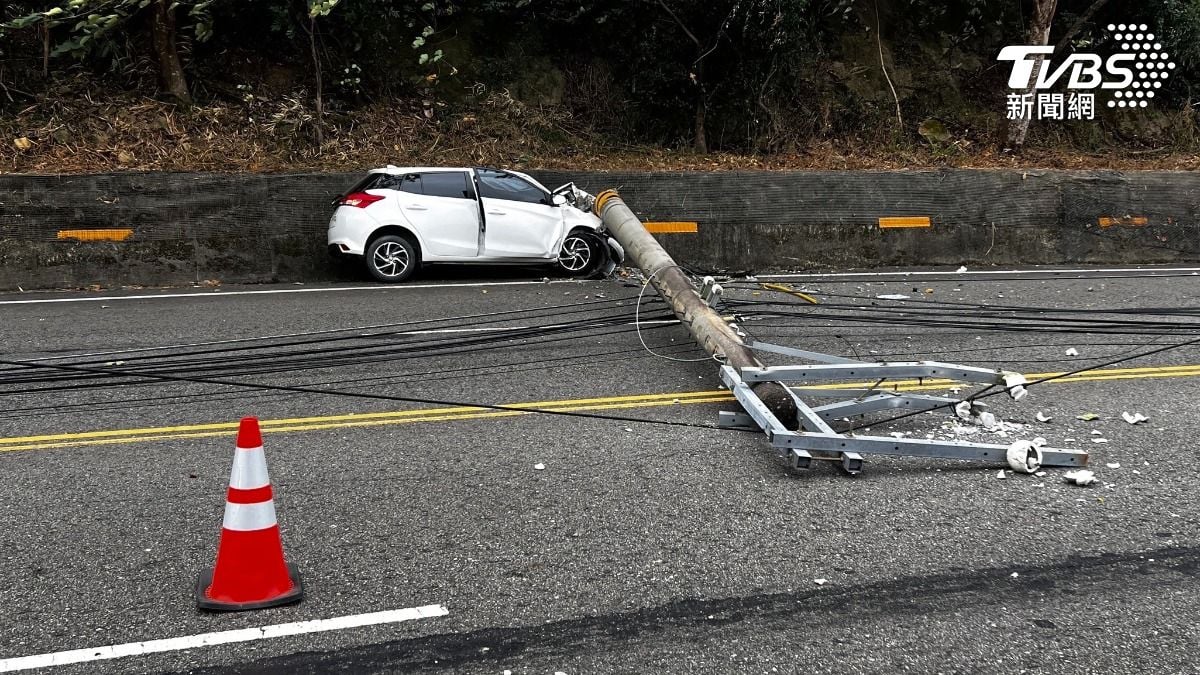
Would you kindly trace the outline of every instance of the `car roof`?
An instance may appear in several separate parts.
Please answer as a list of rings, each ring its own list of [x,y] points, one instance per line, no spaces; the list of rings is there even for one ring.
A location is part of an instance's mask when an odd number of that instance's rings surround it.
[[[372,174],[381,173],[396,175],[400,174],[430,172],[472,171],[476,168],[505,172],[519,176],[531,182],[540,188],[549,192],[547,188],[538,181],[528,174],[517,171],[490,167],[398,167],[393,165],[389,165],[385,167],[373,169],[368,172]]]
[[[467,167],[398,167],[391,164],[386,167],[373,169],[368,173],[383,173],[394,174],[444,171],[470,171],[471,169]]]

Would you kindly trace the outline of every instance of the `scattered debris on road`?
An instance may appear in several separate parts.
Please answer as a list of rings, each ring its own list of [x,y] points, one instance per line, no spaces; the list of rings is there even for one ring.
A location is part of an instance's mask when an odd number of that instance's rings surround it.
[[[1038,422],[1044,423],[1048,423],[1052,420],[1051,416],[1047,415],[1040,411],[1038,411],[1035,416]]]
[[[1017,440],[1009,446],[1006,456],[1007,463],[1014,471],[1031,474],[1040,469],[1043,460],[1041,445],[1027,440]]]
[[[1067,471],[1063,476],[1064,482],[1084,487],[1089,486],[1097,482],[1097,479],[1093,471],[1084,469]]]
[[[1128,423],[1132,425],[1148,421],[1149,418],[1139,412],[1138,413],[1131,414],[1127,411],[1122,413],[1122,418]]]

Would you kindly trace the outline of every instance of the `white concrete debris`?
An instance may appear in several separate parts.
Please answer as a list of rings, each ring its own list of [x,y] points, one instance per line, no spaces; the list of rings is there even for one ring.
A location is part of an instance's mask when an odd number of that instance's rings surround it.
[[[1012,372],[1005,372],[1003,375],[1003,380],[1010,396],[1015,401],[1020,401],[1027,395],[1027,391],[1023,385],[1028,383],[1023,374]]]
[[[1065,482],[1079,486],[1090,486],[1098,481],[1093,471],[1083,469],[1066,472],[1063,476]]]
[[[1089,433],[1094,436],[1102,436],[1103,432],[1099,430],[1093,430]]]
[[[954,409],[956,414],[960,419],[969,420],[972,418],[971,405],[969,401],[961,401],[955,405]]]
[[[1122,413],[1122,419],[1132,425],[1148,421],[1149,418],[1139,412],[1132,414],[1126,411]]]
[[[1120,463],[1114,462],[1112,463],[1108,463],[1107,462],[1106,467],[1110,469],[1118,469],[1121,467]]]
[[[1028,440],[1018,440],[1010,445],[1006,454],[1006,459],[1009,465],[1014,471],[1031,474],[1040,469],[1043,457],[1040,447]]]
[[[1073,348],[1068,348],[1065,352],[1066,357],[1067,356],[1076,356],[1080,355],[1076,348],[1071,347]]]
[[[965,266],[961,266],[957,269],[957,273],[964,273],[968,271],[968,268]]]
[[[1037,421],[1043,423],[1049,423],[1052,419],[1051,415],[1047,415],[1040,411],[1038,411],[1035,416]]]
[[[998,428],[997,419],[993,413],[985,411],[978,414],[978,421],[981,426],[990,431]]]
[[[1009,576],[1012,578],[1017,578],[1019,577],[1019,573],[1018,572],[1014,572]]]
[[[540,471],[546,469],[545,464],[542,463],[538,463],[534,465],[534,469]]]
[[[1107,438],[1099,437],[1094,437],[1090,440],[1094,443],[1100,444],[1104,443],[1108,443],[1108,439]]]
[[[1000,479],[1002,480],[1007,478],[1007,475],[1004,469],[999,469],[995,477],[996,479]]]
[[[884,294],[882,295],[878,295],[875,297],[879,299],[892,300],[905,300],[910,298],[910,296],[902,294]]]
[[[823,578],[819,578],[813,580],[815,584],[819,585],[823,585],[827,583],[828,581],[829,580]]]

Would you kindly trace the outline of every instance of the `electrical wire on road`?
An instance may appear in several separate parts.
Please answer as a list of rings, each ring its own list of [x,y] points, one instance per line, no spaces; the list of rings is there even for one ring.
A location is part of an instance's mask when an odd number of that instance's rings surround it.
[[[455,401],[418,397],[411,397],[338,390],[329,390],[306,387],[244,382],[206,378],[145,373],[135,373],[128,376],[153,379],[166,382],[183,382],[203,384],[212,384],[258,390],[335,396],[456,407],[538,414],[666,426],[696,428],[710,430],[722,430],[714,424],[702,424],[665,420],[653,420],[633,417],[496,404]],[[0,360],[0,364],[20,368],[61,370],[79,372],[107,373],[111,371],[102,368]]]
[[[711,425],[646,420],[632,417],[538,409],[356,391],[364,386],[418,376],[424,381],[476,376],[481,369],[500,367],[508,371],[541,367],[558,359],[532,359],[495,366],[472,366],[295,384],[264,384],[222,378],[297,372],[384,361],[454,356],[521,345],[526,347],[634,332],[648,354],[682,361],[693,360],[657,353],[647,346],[641,331],[678,324],[664,311],[645,319],[640,312],[649,277],[635,296],[458,316],[255,337],[189,343],[0,362],[0,394],[36,394],[147,385],[170,382],[279,393],[299,393],[585,417],[635,423],[664,424],[712,429]],[[893,331],[897,325],[956,330],[962,334],[1028,332],[1034,333],[1143,335],[1155,341],[1184,332],[1195,333],[1200,323],[1186,320],[1200,315],[1200,308],[1050,309],[1017,305],[995,305],[922,299],[880,305],[877,298],[820,292],[822,297],[850,301],[818,304],[726,297],[722,306],[736,311],[739,318],[763,321],[760,327],[834,328],[878,323]],[[1071,371],[1060,378],[1197,344],[1200,338],[1132,354],[1125,350],[1116,358]],[[31,406],[7,411],[6,419],[35,414],[52,406]],[[162,401],[162,396],[106,401],[113,404]],[[1001,392],[982,391],[967,398],[974,401]],[[188,393],[174,398],[219,396],[214,393]],[[632,323],[624,305],[635,300]],[[979,348],[933,352],[957,353],[997,348]],[[607,353],[628,359],[625,349]],[[916,413],[908,413],[882,422],[902,419]],[[819,332],[808,337],[830,337]],[[331,390],[329,385],[351,385]]]
[[[421,371],[409,371],[379,376],[345,378],[304,383],[310,387],[336,385],[348,385],[343,389],[354,390],[419,377],[423,383],[465,378],[478,378],[492,371],[496,374],[542,370],[560,363],[578,365],[578,356],[573,354],[559,357],[547,357],[479,366],[468,366]],[[56,414],[68,414],[78,411],[126,410],[133,407],[154,406],[169,400],[176,402],[187,400],[226,401],[282,394],[287,392],[224,393],[197,392],[121,399],[112,399],[106,396],[103,404],[93,402],[69,403],[11,408],[0,412],[0,419],[39,418]],[[587,365],[604,364],[638,358],[650,358],[650,354],[631,353],[627,348],[603,352],[588,352]],[[673,353],[692,354],[701,350],[698,346],[686,344],[669,344],[655,348]],[[126,382],[123,387],[155,385],[155,381],[143,382]]]

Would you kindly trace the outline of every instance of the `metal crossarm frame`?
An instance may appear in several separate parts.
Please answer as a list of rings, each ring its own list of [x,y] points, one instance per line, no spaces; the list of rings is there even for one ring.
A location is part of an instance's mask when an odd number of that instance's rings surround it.
[[[742,368],[741,378],[748,382],[801,382],[861,378],[865,377],[878,379],[893,378],[937,378],[1003,385],[1003,371],[926,361],[918,362],[830,364],[790,366],[775,366],[759,368]]]
[[[905,409],[913,411],[924,411],[953,405],[959,402],[953,398],[903,393],[887,392],[867,396],[863,398],[845,401],[814,407],[813,411],[825,419],[834,419],[893,409]],[[794,389],[790,389],[794,393],[799,393]]]
[[[746,344],[754,349],[816,361],[814,365],[733,368],[727,365],[721,367],[721,378],[746,412],[721,412],[718,423],[723,428],[762,429],[771,445],[786,456],[790,465],[797,469],[809,468],[813,460],[821,459],[839,461],[847,472],[854,474],[862,470],[863,455],[889,455],[1005,462],[1009,446],[996,444],[871,436],[838,433],[827,421],[886,410],[923,411],[956,405],[959,401],[953,398],[889,391],[876,388],[796,387],[787,384],[869,378],[881,383],[888,378],[941,378],[1004,386],[1015,399],[1024,395],[1024,377],[1012,372],[928,361],[891,363],[871,363],[762,343],[749,339]],[[782,384],[795,403],[799,430],[793,432],[756,396],[751,383],[774,382]],[[1088,455],[1083,451],[1042,447],[1042,465],[1075,467],[1087,465]],[[842,398],[846,400],[810,407],[804,397]]]

